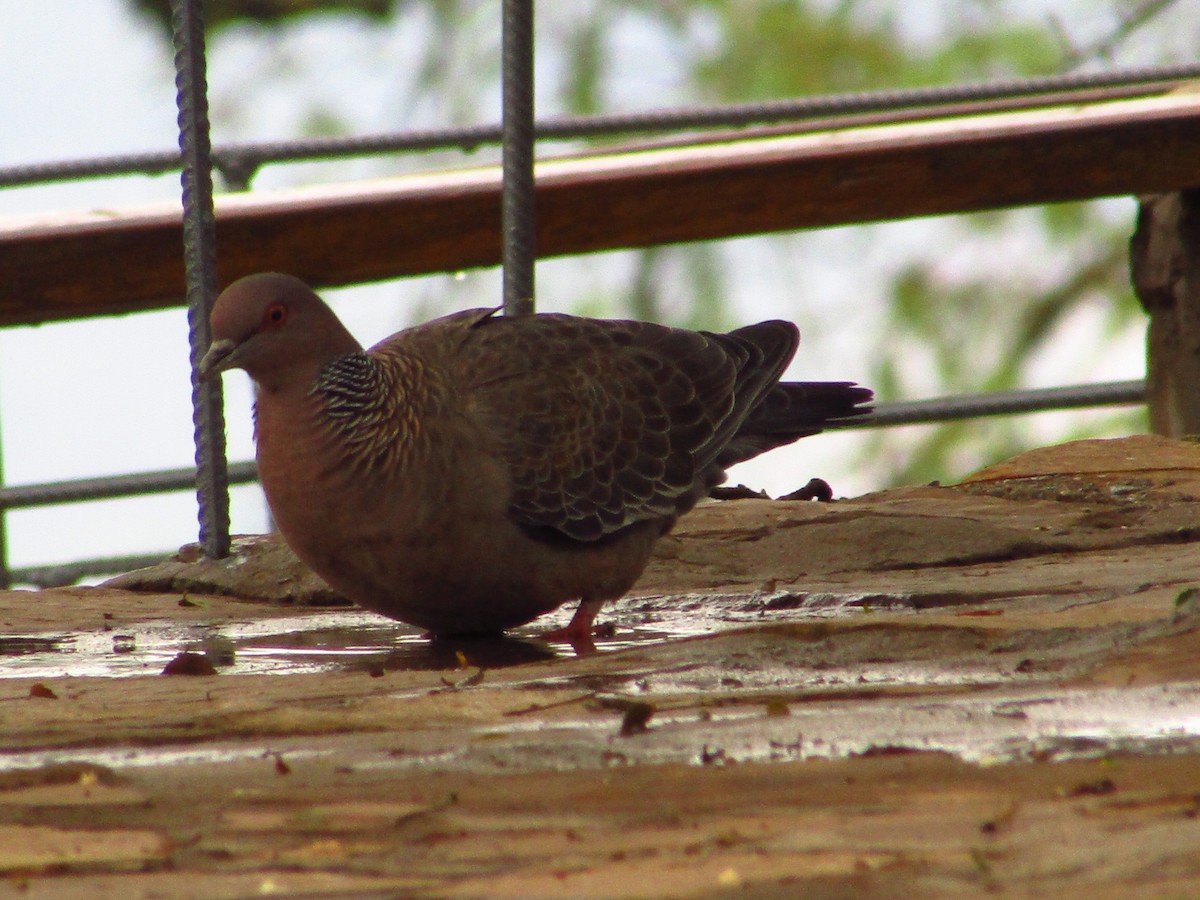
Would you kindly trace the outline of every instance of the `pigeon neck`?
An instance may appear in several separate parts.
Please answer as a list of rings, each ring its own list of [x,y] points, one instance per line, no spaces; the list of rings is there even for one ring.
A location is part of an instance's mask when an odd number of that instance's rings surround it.
[[[328,432],[344,450],[347,462],[362,473],[393,471],[411,462],[413,455],[423,447],[421,420],[436,410],[432,380],[419,374],[421,367],[416,360],[392,356],[382,359],[372,353],[359,351],[339,356],[323,367],[313,384],[311,395],[318,405]]]
[[[361,345],[334,316],[330,315],[324,328],[308,330],[302,337],[301,342],[289,348],[287,358],[281,360],[275,359],[262,366],[246,366],[247,370],[258,386],[260,394],[268,394],[284,400],[301,398],[311,393],[322,372],[345,356],[362,353]]]

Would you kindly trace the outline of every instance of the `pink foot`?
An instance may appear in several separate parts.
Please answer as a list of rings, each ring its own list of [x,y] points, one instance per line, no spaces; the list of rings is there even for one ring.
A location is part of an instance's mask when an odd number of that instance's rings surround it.
[[[564,627],[553,629],[543,633],[542,637],[549,640],[567,642],[578,655],[587,655],[596,652],[593,636],[595,619],[603,605],[604,600],[581,599],[581,601],[570,622]]]

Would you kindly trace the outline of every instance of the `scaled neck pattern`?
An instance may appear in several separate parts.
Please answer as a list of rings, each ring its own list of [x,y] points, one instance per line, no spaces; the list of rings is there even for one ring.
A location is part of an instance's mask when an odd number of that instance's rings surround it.
[[[389,359],[381,361],[363,351],[337,357],[321,370],[312,388],[312,394],[323,406],[329,432],[341,446],[350,468],[360,475],[389,475],[410,464],[423,441],[419,409],[428,406],[429,393],[418,376],[420,367],[414,360]]]

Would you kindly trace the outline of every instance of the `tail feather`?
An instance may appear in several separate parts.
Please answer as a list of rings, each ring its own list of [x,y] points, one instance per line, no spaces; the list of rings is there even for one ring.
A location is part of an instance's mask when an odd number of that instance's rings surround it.
[[[871,412],[872,391],[849,382],[793,382],[776,384],[752,411],[722,451],[717,461],[721,468],[726,468],[772,449],[820,432],[827,423],[853,419]]]

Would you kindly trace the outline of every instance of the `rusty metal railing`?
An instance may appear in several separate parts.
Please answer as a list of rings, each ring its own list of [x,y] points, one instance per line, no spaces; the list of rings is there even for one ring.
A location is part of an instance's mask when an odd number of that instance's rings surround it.
[[[0,581],[50,586],[160,560],[161,554],[104,558],[61,565],[8,569],[3,523],[8,510],[198,488],[201,544],[215,558],[228,551],[228,485],[251,482],[257,477],[253,462],[226,464],[220,384],[198,380],[194,368],[209,343],[208,314],[216,288],[211,171],[215,166],[235,188],[246,188],[257,169],[269,163],[451,147],[467,150],[484,143],[501,143],[504,163],[505,307],[521,313],[533,310],[533,143],[539,140],[747,125],[855,115],[855,123],[887,120],[890,110],[924,108],[939,116],[967,105],[970,112],[1163,92],[1181,81],[1200,77],[1200,64],[900,91],[875,92],[711,108],[664,110],[644,114],[533,121],[532,0],[504,0],[504,123],[406,134],[210,147],[205,94],[205,58],[201,0],[173,0],[181,153],[165,152],[0,168],[0,188],[98,176],[182,170],[182,178],[197,454],[197,467],[0,488]],[[1123,382],[879,404],[874,414],[845,427],[876,427],[1082,407],[1132,405],[1145,401],[1145,383]]]

